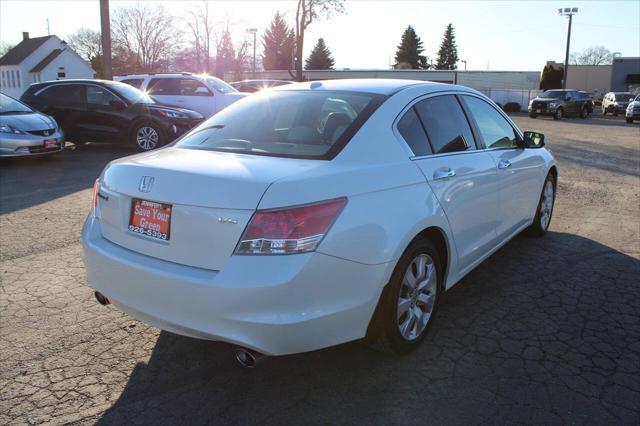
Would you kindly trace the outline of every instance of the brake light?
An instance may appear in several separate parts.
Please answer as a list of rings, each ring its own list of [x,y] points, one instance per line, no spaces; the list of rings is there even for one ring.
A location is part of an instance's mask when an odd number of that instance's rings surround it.
[[[293,254],[314,251],[347,202],[345,197],[308,205],[281,209],[257,211],[252,218],[245,231],[236,249],[235,254]]]
[[[94,183],[93,190],[92,207],[92,214],[94,218],[97,217],[98,199],[99,183],[99,179],[96,179]]]

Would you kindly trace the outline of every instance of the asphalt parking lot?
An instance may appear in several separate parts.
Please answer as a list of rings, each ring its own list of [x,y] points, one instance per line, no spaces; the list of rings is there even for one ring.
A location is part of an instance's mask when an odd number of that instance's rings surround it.
[[[556,207],[549,234],[540,240],[520,236],[499,251],[451,290],[423,347],[406,357],[382,355],[359,341],[307,354],[267,359],[255,370],[242,369],[233,359],[232,348],[224,344],[190,339],[157,330],[97,304],[85,280],[79,237],[82,222],[90,207],[92,182],[109,160],[131,153],[116,147],[89,144],[56,157],[1,162],[0,171],[0,423],[152,424],[217,423],[246,424],[321,423],[432,424],[511,423],[640,424],[640,124],[628,125],[622,119],[555,120],[517,115],[514,120],[524,129],[546,132],[548,146],[559,160],[560,180]]]

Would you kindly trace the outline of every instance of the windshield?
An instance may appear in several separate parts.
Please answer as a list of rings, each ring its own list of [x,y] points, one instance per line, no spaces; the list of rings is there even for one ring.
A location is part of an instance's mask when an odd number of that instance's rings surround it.
[[[630,93],[626,92],[621,92],[619,93],[614,93],[615,97],[616,100],[621,101],[628,101],[632,99],[633,97],[634,96]]]
[[[253,154],[301,158],[322,158],[331,156],[330,150],[334,148],[332,153],[340,150],[348,140],[348,135],[362,125],[385,96],[359,93],[324,91],[276,91],[253,95],[235,103],[213,116],[177,143],[178,147],[247,153]]]
[[[155,103],[153,99],[149,95],[142,91],[130,85],[124,83],[118,82],[108,82],[108,87],[116,92],[132,103],[151,104]]]
[[[550,98],[557,99],[561,98],[564,92],[559,90],[548,90],[544,92],[538,97],[543,98]]]
[[[236,89],[227,83],[221,80],[215,78],[209,77],[206,79],[209,85],[215,88],[215,90],[219,92],[224,94],[229,93],[234,93],[238,92]]]
[[[33,112],[30,108],[18,101],[6,95],[0,93],[0,114],[6,114],[27,113],[31,113]]]

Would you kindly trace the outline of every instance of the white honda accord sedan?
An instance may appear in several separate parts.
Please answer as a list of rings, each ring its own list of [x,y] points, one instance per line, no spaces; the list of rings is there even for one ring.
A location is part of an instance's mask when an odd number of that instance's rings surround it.
[[[522,132],[491,100],[475,90],[455,85],[402,80],[338,80],[287,85],[248,97],[220,112],[168,147],[110,162],[96,182],[93,207],[82,232],[88,280],[101,304],[111,303],[130,316],[157,327],[186,336],[228,342],[253,353],[280,355],[309,351],[366,337],[399,354],[415,349],[431,326],[441,294],[525,228],[533,235],[544,235],[551,221],[558,175],[556,164],[540,133]]]

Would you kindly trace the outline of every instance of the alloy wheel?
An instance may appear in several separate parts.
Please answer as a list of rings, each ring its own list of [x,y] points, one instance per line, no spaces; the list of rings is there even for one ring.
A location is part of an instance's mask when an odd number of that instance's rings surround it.
[[[401,336],[408,341],[416,340],[426,328],[434,309],[437,296],[437,274],[433,259],[428,254],[420,254],[411,261],[405,271],[400,288],[397,307],[397,323]]]
[[[550,221],[553,209],[554,199],[554,190],[552,181],[548,180],[545,184],[541,201],[540,212],[540,223],[541,227],[545,230],[548,228]]]
[[[147,151],[156,148],[158,144],[159,138],[158,132],[152,127],[145,126],[138,129],[136,136],[136,142],[140,149]]]

